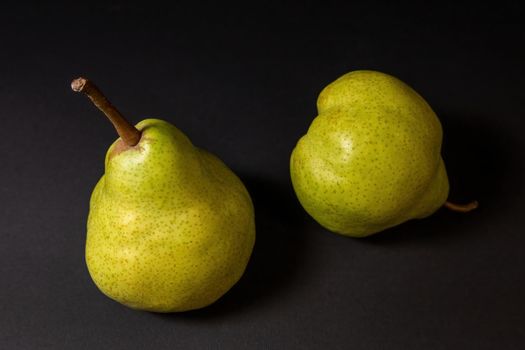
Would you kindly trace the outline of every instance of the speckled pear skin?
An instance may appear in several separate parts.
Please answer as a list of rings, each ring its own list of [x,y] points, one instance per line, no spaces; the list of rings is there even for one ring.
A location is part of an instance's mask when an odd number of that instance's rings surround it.
[[[136,126],[143,134],[138,145],[121,152],[120,138],[111,146],[106,155],[105,172],[93,191],[87,227],[86,260],[91,277],[102,292],[111,298],[132,308],[157,312],[175,312],[201,308],[213,303],[231,288],[241,277],[249,260],[255,241],[255,228],[253,207],[249,194],[237,176],[212,154],[193,146],[189,139],[173,125],[161,120],[145,119]]]
[[[290,162],[291,180],[300,203],[311,216],[327,229],[346,236],[359,237],[368,236],[412,219],[427,217],[443,205],[448,196],[449,186],[445,166],[440,154],[442,138],[442,129],[438,118],[425,100],[406,84],[394,77],[380,72],[363,70],[348,73],[328,85],[320,94],[317,101],[318,113],[307,133],[298,142],[292,153]]]

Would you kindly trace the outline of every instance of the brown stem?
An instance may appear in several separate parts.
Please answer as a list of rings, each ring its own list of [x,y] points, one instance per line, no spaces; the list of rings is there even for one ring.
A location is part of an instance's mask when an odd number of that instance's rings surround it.
[[[91,100],[95,105],[98,108],[107,116],[114,126],[118,134],[127,146],[135,146],[139,141],[141,137],[141,132],[125,119],[120,113],[109,101],[95,85],[90,81],[81,77],[72,81],[71,86],[72,90],[76,92],[84,92]]]
[[[469,212],[477,208],[479,203],[477,201],[473,201],[466,204],[458,204],[447,201],[443,204],[445,205],[443,206],[452,211],[464,213]]]

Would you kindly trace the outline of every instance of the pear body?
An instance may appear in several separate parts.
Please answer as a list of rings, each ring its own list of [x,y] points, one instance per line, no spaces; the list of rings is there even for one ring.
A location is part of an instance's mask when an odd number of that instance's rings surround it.
[[[87,229],[86,260],[91,277],[102,292],[111,298],[132,308],[157,312],[175,312],[201,308],[213,303],[231,288],[239,279],[245,270],[255,242],[255,228],[253,207],[249,194],[238,177],[215,156],[194,146],[186,136],[170,123],[155,119],[146,119],[135,126],[143,133],[140,142],[132,148],[124,146],[120,138],[111,146],[106,155],[105,172],[92,193]]]
[[[438,118],[424,99],[405,83],[390,75],[373,71],[355,71],[344,75],[327,86],[320,94],[317,101],[318,115],[313,121],[307,133],[298,142],[292,153],[290,163],[291,180],[298,199],[307,212],[324,227],[339,234],[355,237],[368,236],[411,219],[422,218],[430,215],[443,205],[448,195],[449,185],[444,163],[441,157],[442,128]]]

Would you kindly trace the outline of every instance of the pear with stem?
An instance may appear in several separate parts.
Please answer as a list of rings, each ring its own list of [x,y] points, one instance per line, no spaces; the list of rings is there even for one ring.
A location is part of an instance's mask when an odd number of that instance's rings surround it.
[[[127,121],[89,80],[78,78],[71,84],[73,91],[85,93],[113,124],[120,137],[110,146],[105,159],[105,172],[92,193],[87,228],[86,261],[90,275],[100,290],[109,297],[132,308],[157,312],[176,312],[202,308],[214,302],[228,291],[241,277],[248,263],[255,241],[254,211],[250,196],[239,178],[216,156],[194,146],[182,132],[166,121],[155,119],[146,119],[134,126]]]
[[[442,128],[439,119],[423,98],[410,87],[395,77],[376,71],[355,71],[344,75],[324,88],[317,101],[318,115],[313,121],[307,133],[298,142],[291,155],[290,169],[293,186],[300,202],[308,213],[323,226],[334,232],[351,237],[362,237],[374,234],[412,219],[427,217],[443,206],[456,212],[467,212],[478,207],[476,201],[463,205],[455,204],[447,200],[449,192],[449,185],[444,161],[441,156]]]

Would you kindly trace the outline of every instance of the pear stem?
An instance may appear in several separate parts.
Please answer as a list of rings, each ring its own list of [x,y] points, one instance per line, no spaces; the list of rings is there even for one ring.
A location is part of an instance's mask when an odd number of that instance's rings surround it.
[[[443,206],[448,209],[452,211],[463,213],[466,213],[471,211],[477,208],[479,204],[478,201],[472,201],[468,203],[464,204],[458,204],[447,201],[446,201]]]
[[[84,78],[80,77],[72,81],[71,86],[72,90],[76,92],[82,92],[86,94],[95,105],[98,108],[104,113],[114,126],[118,134],[124,142],[127,145],[131,147],[137,145],[141,137],[141,132],[125,119],[121,114],[92,82]]]

